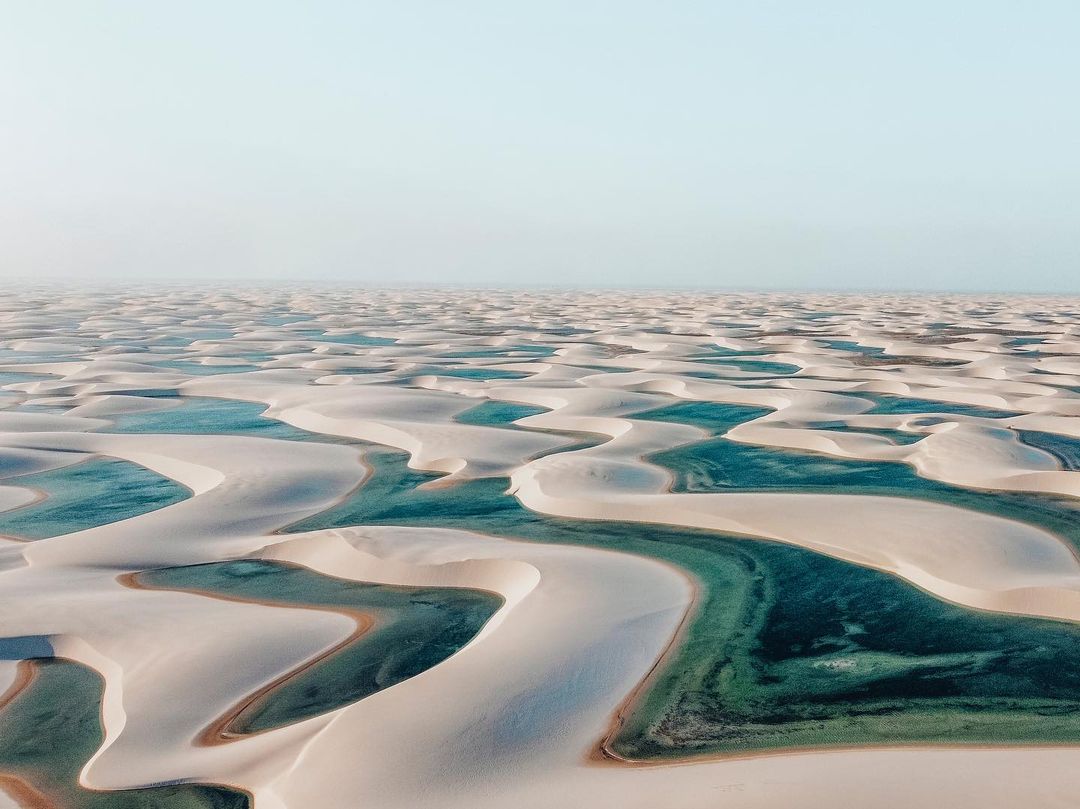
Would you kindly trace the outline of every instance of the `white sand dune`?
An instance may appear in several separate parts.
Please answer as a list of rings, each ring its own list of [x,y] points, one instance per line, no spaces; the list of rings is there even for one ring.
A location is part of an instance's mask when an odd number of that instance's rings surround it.
[[[636,414],[678,403],[711,402],[762,408],[767,412],[729,430],[728,440],[848,459],[905,463],[925,478],[960,487],[1080,498],[1080,475],[1063,455],[1022,441],[1020,430],[1080,438],[1080,332],[1074,300],[948,297],[508,293],[171,290],[136,295],[72,294],[32,307],[12,293],[0,311],[0,376],[4,397],[0,417],[0,516],[32,505],[41,496],[19,478],[97,457],[119,458],[163,474],[191,491],[184,501],[125,520],[29,543],[0,539],[0,636],[47,635],[58,654],[94,668],[105,679],[104,742],[81,771],[85,787],[115,789],[173,782],[214,782],[249,790],[259,808],[629,807],[959,807],[1074,806],[1080,789],[1080,749],[936,748],[816,751],[633,765],[592,758],[615,713],[664,653],[693,605],[695,585],[685,572],[632,554],[540,543],[443,528],[360,526],[292,535],[274,533],[341,501],[366,480],[362,446],[217,434],[113,434],[111,424],[135,413],[184,412],[176,395],[261,403],[267,416],[307,431],[401,449],[413,468],[443,474],[439,486],[481,478],[510,478],[510,493],[535,512],[577,519],[613,520],[703,528],[785,543],[893,574],[939,598],[973,608],[1080,621],[1080,561],[1066,540],[1032,525],[927,500],[842,493],[673,493],[671,473],[644,458],[709,436],[696,425],[634,418]],[[248,696],[341,643],[357,626],[345,615],[126,586],[124,573],[241,558],[275,558],[356,582],[480,588],[500,594],[505,603],[468,646],[424,673],[342,708],[274,730],[212,746],[199,743],[207,728]],[[461,414],[487,400],[546,408],[512,424],[461,424]],[[875,393],[941,402],[941,412],[871,413]],[[521,379],[460,377],[447,370],[524,373]],[[15,681],[14,663],[0,660],[0,694]],[[862,430],[899,430],[919,439],[910,444]],[[951,412],[953,405],[994,408],[1006,413]],[[290,322],[267,321],[269,312],[290,313]],[[364,336],[396,340],[367,346]],[[839,339],[862,349],[829,347]]]

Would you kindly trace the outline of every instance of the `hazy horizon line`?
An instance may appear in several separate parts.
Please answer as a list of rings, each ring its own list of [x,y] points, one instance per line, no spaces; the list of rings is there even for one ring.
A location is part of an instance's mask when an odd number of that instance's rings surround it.
[[[686,284],[655,285],[633,284],[502,283],[464,282],[374,282],[335,278],[305,280],[294,278],[147,279],[101,278],[86,280],[58,277],[36,279],[14,278],[5,280],[7,287],[44,288],[68,287],[73,290],[112,289],[123,286],[139,289],[168,288],[206,288],[259,289],[308,287],[363,289],[375,291],[408,290],[422,291],[457,290],[463,291],[582,292],[588,291],[623,292],[756,294],[796,294],[801,293],[867,295],[999,295],[1080,297],[1080,290],[1048,289],[873,287],[813,286],[761,286]]]

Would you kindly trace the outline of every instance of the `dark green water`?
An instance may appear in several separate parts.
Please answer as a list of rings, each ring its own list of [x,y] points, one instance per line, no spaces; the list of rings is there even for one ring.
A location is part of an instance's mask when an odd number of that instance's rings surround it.
[[[147,571],[138,575],[140,585],[163,589],[196,590],[233,598],[291,606],[322,606],[342,610],[354,610],[372,614],[377,622],[372,629],[340,650],[294,676],[245,708],[228,727],[229,734],[246,734],[279,727],[344,706],[403,681],[437,665],[469,642],[502,604],[501,596],[464,588],[402,587],[351,581],[323,575],[303,567],[263,560],[241,560]]]
[[[94,458],[64,468],[8,479],[15,485],[41,489],[49,495],[43,500],[11,511],[0,513],[0,533],[27,539],[40,539],[92,528],[143,514],[178,502],[191,496],[187,489],[167,478],[134,463],[108,458]]]
[[[512,422],[530,416],[548,412],[548,408],[513,403],[495,400],[488,400],[457,415],[455,419],[458,423],[487,426],[511,426]]]
[[[912,467],[903,463],[838,458],[824,454],[743,444],[721,436],[654,454],[649,460],[670,470],[674,477],[673,492],[772,491],[881,495],[927,500],[1029,523],[1055,533],[1080,550],[1080,500],[1063,496],[1022,492],[977,490],[954,486],[919,476]],[[735,405],[693,402],[635,416],[692,424],[719,434],[727,431],[737,424],[763,415],[764,409]],[[1075,451],[1077,442],[1042,433],[1038,439],[1059,448],[1061,452]],[[868,433],[860,428],[845,428],[838,424],[835,428]]]
[[[404,454],[374,449],[367,457],[376,473],[354,496],[340,506],[292,526],[293,532],[358,524],[430,525],[478,530],[503,536],[621,550],[664,560],[690,572],[700,584],[700,600],[684,642],[667,661],[612,743],[620,755],[647,758],[787,747],[929,742],[952,743],[1028,743],[1080,740],[1080,629],[1070,624],[972,611],[942,602],[893,577],[786,545],[667,527],[549,518],[529,512],[505,493],[505,480],[485,480],[417,492],[415,486],[435,477],[406,469]]]
[[[0,773],[15,775],[49,798],[61,809],[245,809],[251,805],[246,793],[218,786],[183,784],[151,787],[146,789],[97,792],[79,787],[78,773],[103,742],[104,734],[100,719],[103,680],[96,672],[82,665],[63,659],[34,660],[37,675],[30,685],[0,710]]]
[[[707,599],[685,644],[625,723],[614,749],[635,758],[785,747],[914,743],[1076,741],[1080,732],[1080,629],[1072,625],[979,613],[941,602],[889,576],[790,547],[764,542],[719,540],[710,555]]]

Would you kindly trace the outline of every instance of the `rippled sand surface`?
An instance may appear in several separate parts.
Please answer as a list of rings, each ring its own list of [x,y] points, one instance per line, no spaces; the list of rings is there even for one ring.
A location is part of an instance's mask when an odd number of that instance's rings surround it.
[[[586,807],[1074,806],[1080,778],[1080,299],[1045,297],[305,290],[8,291],[0,314],[0,806],[123,807]]]

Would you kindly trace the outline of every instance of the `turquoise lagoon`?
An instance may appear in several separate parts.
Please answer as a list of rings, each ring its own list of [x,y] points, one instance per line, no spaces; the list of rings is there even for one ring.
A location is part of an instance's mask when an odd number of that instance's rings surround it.
[[[503,602],[499,595],[464,588],[406,587],[357,582],[324,575],[303,567],[265,560],[241,560],[147,571],[136,577],[143,587],[196,591],[235,599],[286,606],[323,607],[340,611],[362,612],[374,618],[374,627],[342,648],[292,676],[243,708],[225,730],[229,735],[241,735],[274,728],[342,707],[426,671],[446,659],[472,639]]]
[[[698,582],[699,598],[681,644],[668,655],[605,744],[615,754],[631,758],[667,758],[781,748],[910,744],[1029,744],[1080,741],[1080,629],[1070,623],[981,612],[943,602],[889,575],[774,542],[664,526],[551,518],[530,512],[506,493],[506,479],[487,479],[434,489],[416,488],[438,476],[408,470],[404,453],[369,445],[365,454],[375,474],[343,503],[289,527],[288,532],[366,524],[442,526],[542,542],[575,544],[637,553],[679,566]],[[822,455],[748,446],[717,437],[652,456],[674,472],[682,491],[823,491],[921,497],[1038,524],[1079,545],[1076,507],[1066,498],[973,491],[921,479],[904,464],[838,460]],[[312,670],[313,683],[285,684],[249,715],[238,717],[237,732],[283,723],[359,698],[406,672],[409,677],[472,636],[496,605],[489,594],[474,594],[460,621],[452,608],[436,614],[417,612],[420,632],[434,617],[449,621],[451,642],[433,628],[436,652],[403,666],[373,632],[356,682],[346,683],[339,676],[354,667],[327,657],[325,671]],[[204,590],[242,598],[363,609],[375,587],[246,563],[227,563],[142,573],[144,585]],[[330,440],[261,417],[262,405],[193,399],[172,410],[117,418],[115,430],[157,432],[237,432],[300,440]],[[768,411],[759,408],[679,402],[635,417],[697,424],[715,435]],[[505,426],[540,409],[500,402],[481,402],[458,416],[459,422]],[[876,412],[951,413],[954,406],[880,396]],[[1003,417],[1010,413],[965,408],[964,416]],[[388,609],[411,612],[412,594]]]
[[[117,459],[96,457],[58,469],[6,479],[9,484],[42,490],[47,497],[34,503],[0,514],[0,534],[27,539],[41,539],[96,527],[143,514],[176,503],[190,496],[189,490],[177,483],[137,464]]]
[[[0,708],[0,773],[20,779],[60,809],[248,809],[252,803],[246,793],[225,787],[193,784],[173,784],[134,790],[96,791],[83,788],[78,783],[80,770],[105,740],[100,716],[104,682],[98,673],[65,658],[33,659],[20,665],[32,667],[33,678],[26,687]]]
[[[366,455],[376,474],[344,504],[292,526],[292,532],[359,524],[428,525],[471,529],[504,536],[630,551],[670,562],[688,571],[699,584],[700,598],[682,644],[666,659],[607,744],[613,753],[632,758],[672,757],[776,748],[929,743],[1034,743],[1080,741],[1080,629],[1069,623],[980,612],[944,603],[892,576],[778,543],[668,527],[552,518],[531,513],[505,493],[507,480],[491,479],[420,491],[415,487],[436,477],[407,469],[403,453],[374,448]],[[782,457],[752,458],[748,469],[738,459],[733,487],[797,491],[856,491],[909,497],[911,480],[902,464],[834,464],[825,456],[777,451]],[[1069,500],[1031,506],[999,503],[998,496],[937,485],[933,497],[1007,516],[1023,515],[1063,532],[1077,522]],[[727,428],[764,411],[723,406]],[[706,443],[670,451],[673,469],[692,458],[686,451]],[[775,471],[793,465],[795,471],[768,487]],[[714,475],[693,490],[720,490]],[[698,412],[698,423],[718,421]]]

